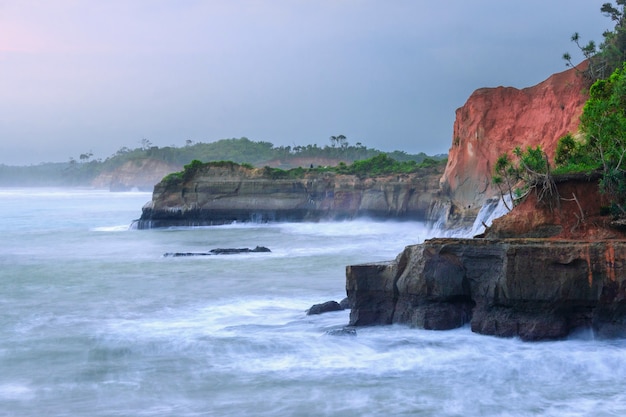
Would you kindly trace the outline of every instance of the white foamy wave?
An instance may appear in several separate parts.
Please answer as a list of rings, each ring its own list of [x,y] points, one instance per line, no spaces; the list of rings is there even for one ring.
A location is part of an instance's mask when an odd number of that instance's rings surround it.
[[[239,326],[283,326],[295,320],[302,320],[305,316],[305,310],[313,303],[309,300],[298,300],[282,298],[267,299],[231,300],[209,306],[194,309],[176,310],[167,309],[157,315],[142,319],[110,321],[107,326],[113,331],[117,333],[149,338],[162,338],[195,337],[222,331],[231,332]]]
[[[119,232],[128,231],[129,229],[129,225],[119,225],[115,226],[109,226],[95,227],[90,229],[91,231],[100,232]]]
[[[427,232],[427,226],[422,222],[373,221],[369,220],[359,219],[357,220],[335,222],[299,223],[283,223],[279,225],[280,229],[286,233],[299,235],[318,236],[332,237],[351,236],[355,237],[362,236],[373,236],[394,234],[395,235],[405,235],[418,236]]]
[[[509,211],[509,207],[513,207],[512,199],[507,195],[501,198],[497,198],[486,201],[485,203],[479,212],[475,220],[469,236],[471,237],[479,234],[485,232],[485,226],[489,227],[494,220],[508,213]]]
[[[34,393],[31,387],[25,384],[21,383],[5,383],[0,385],[0,399],[9,400],[29,400],[34,398]]]

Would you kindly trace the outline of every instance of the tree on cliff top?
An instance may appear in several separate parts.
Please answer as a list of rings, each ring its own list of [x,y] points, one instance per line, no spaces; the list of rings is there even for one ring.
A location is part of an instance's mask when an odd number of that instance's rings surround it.
[[[621,68],[616,70],[606,79],[597,80],[591,87],[589,91],[589,99],[584,106],[581,118],[580,130],[583,135],[583,140],[579,141],[568,135],[560,139],[557,146],[555,160],[557,167],[557,171],[565,173],[599,171],[601,175],[599,186],[601,191],[609,196],[613,213],[619,217],[626,217],[626,62]]]
[[[587,69],[582,73],[592,82],[606,77],[616,69],[621,67],[623,62],[626,61],[626,0],[616,0],[616,6],[609,2],[602,4],[600,11],[606,16],[616,23],[612,31],[608,30],[603,33],[604,40],[598,47],[593,40],[589,41],[585,46],[580,43],[581,39],[579,33],[574,33],[570,39],[576,44],[589,64]],[[576,67],[572,62],[572,56],[566,52],[563,56],[567,66]]]
[[[592,155],[601,164],[602,176],[600,183],[601,190],[611,196],[613,207],[622,215],[626,214],[626,62],[621,69],[616,69],[608,79],[596,81],[590,89],[590,98],[585,105],[581,119],[581,130],[586,136],[583,154]]]

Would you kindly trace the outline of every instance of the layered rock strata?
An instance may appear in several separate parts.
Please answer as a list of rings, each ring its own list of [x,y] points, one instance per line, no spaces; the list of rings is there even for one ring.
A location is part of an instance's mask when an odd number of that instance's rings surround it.
[[[205,165],[187,178],[165,179],[155,186],[152,201],[143,207],[141,219],[136,222],[138,228],[215,225],[236,222],[307,221],[347,219],[363,216],[374,218],[426,220],[437,192],[437,184],[443,170],[441,166],[413,174],[401,174],[369,178],[312,171],[306,172],[299,178],[274,178],[265,170],[227,163],[219,166]]]
[[[350,325],[356,326],[399,323],[427,329],[441,330],[459,327],[469,322],[472,331],[483,334],[509,337],[517,336],[524,340],[536,340],[561,338],[578,328],[593,328],[600,336],[626,336],[626,241],[585,242],[581,241],[550,241],[543,239],[504,239],[500,240],[480,239],[433,239],[419,245],[408,246],[393,262],[348,266],[346,289],[351,304]]]

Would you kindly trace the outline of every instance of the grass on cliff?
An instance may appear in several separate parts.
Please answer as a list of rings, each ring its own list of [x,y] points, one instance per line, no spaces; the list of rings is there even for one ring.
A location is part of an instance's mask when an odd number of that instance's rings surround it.
[[[301,179],[308,173],[322,173],[327,172],[340,174],[355,175],[361,178],[373,177],[383,175],[412,173],[437,166],[444,166],[448,159],[438,160],[427,158],[421,163],[413,161],[398,161],[385,154],[380,154],[370,158],[357,161],[349,165],[341,163],[336,167],[325,167],[305,168],[299,167],[287,170],[267,166],[262,169],[263,177],[271,179]],[[185,166],[183,171],[171,173],[162,180],[166,183],[175,183],[191,179],[201,169],[208,167],[243,167],[251,170],[255,168],[250,164],[244,163],[240,164],[230,161],[216,161],[204,163],[198,160],[194,160]]]

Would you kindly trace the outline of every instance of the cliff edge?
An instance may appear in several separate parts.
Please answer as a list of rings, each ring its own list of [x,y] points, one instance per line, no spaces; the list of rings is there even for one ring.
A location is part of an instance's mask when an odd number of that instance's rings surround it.
[[[493,165],[499,156],[519,146],[523,148],[540,145],[552,160],[559,139],[569,133],[576,133],[580,116],[587,97],[584,80],[574,68],[554,75],[532,87],[521,89],[509,87],[483,88],[476,90],[462,107],[456,110],[452,145],[449,151],[448,163],[440,182],[443,194],[449,197],[452,203],[450,222],[473,220],[486,200],[498,194],[492,186]],[[579,68],[585,68],[585,62]]]
[[[352,310],[349,323],[354,326],[399,323],[427,329],[444,330],[469,324],[473,332],[506,337],[516,336],[524,340],[556,339],[565,337],[577,329],[592,329],[597,335],[607,337],[626,337],[626,231],[612,222],[612,217],[604,211],[609,201],[598,190],[599,174],[575,174],[556,178],[559,201],[549,205],[532,192],[509,213],[494,221],[482,238],[466,239],[430,239],[421,244],[409,246],[392,262],[347,266],[346,290]]]
[[[166,177],[154,187],[152,201],[143,207],[141,217],[136,224],[139,229],[160,227],[216,225],[237,222],[304,221],[348,219],[364,217],[405,220],[425,220],[430,213],[438,188],[437,184],[444,168],[441,164],[409,174],[399,174],[362,178],[355,175],[345,175],[314,170],[302,170],[298,176],[290,177],[285,173],[278,175],[270,169],[248,167],[229,162],[200,164],[197,169]]]

